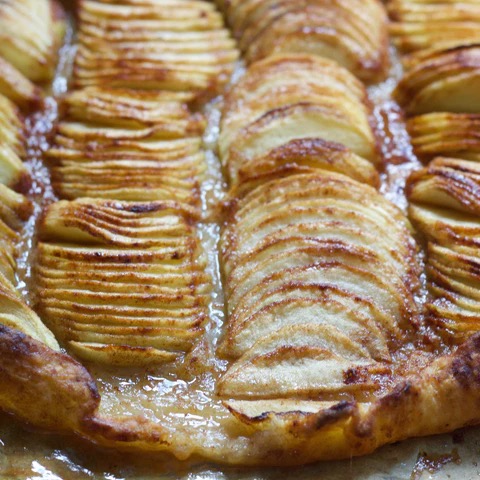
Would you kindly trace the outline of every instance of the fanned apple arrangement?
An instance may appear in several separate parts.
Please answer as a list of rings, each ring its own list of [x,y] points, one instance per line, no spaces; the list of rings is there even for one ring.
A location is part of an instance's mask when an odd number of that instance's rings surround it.
[[[235,0],[212,2],[197,0],[79,0],[77,7],[77,46],[69,92],[60,100],[59,117],[44,155],[58,200],[44,207],[37,224],[31,307],[16,288],[16,260],[23,222],[32,215],[31,176],[23,162],[27,154],[25,117],[42,107],[46,84],[52,80],[66,22],[54,0],[3,0],[0,11],[0,408],[43,430],[77,435],[104,446],[240,465],[292,465],[368,454],[383,445],[415,436],[437,434],[480,423],[480,140],[480,1],[363,0]],[[194,362],[200,371],[211,368],[203,344],[209,328],[212,280],[199,226],[205,221],[201,190],[207,168],[202,107],[215,96],[224,94],[217,151],[229,189],[221,208],[219,258],[224,286],[226,319],[213,354],[225,366],[212,387],[221,412],[215,427],[218,440],[214,448],[186,426],[175,431],[158,421],[136,414],[115,415],[101,410],[102,399],[90,366],[138,371]],[[367,86],[388,78],[390,35],[400,53],[405,72],[392,96],[404,110],[413,149],[425,166],[407,179],[408,215],[379,192],[384,163]],[[241,54],[247,71],[234,82],[230,80]]]

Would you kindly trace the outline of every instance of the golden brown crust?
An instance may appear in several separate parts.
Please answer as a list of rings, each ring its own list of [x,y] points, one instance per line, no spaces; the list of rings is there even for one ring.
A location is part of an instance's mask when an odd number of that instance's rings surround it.
[[[61,433],[75,433],[106,445],[115,445],[128,444],[132,446],[146,442],[155,444],[158,450],[169,443],[162,428],[138,417],[118,418],[112,419],[98,415],[100,396],[94,381],[86,369],[70,356],[52,350],[42,343],[22,333],[4,326],[0,326],[0,352],[1,364],[0,371],[2,379],[0,387],[0,400],[2,409],[13,414],[34,427]]]
[[[425,435],[448,431],[477,423],[480,395],[478,382],[480,338],[477,334],[454,353],[434,360],[425,368],[399,382],[388,394],[370,403],[338,402],[306,402],[295,405],[303,410],[297,411],[287,404],[271,404],[272,410],[259,416],[255,414],[255,407],[236,402],[229,402],[228,406],[241,422],[249,425],[250,442],[239,447],[234,441],[225,443],[222,448],[210,449],[201,445],[193,445],[180,434],[170,435],[162,426],[137,417],[121,418],[108,418],[97,414],[98,394],[90,376],[79,364],[62,354],[53,352],[34,340],[3,327],[0,331],[1,369],[6,382],[0,385],[0,395],[3,409],[15,414],[30,424],[56,431],[76,432],[86,438],[106,446],[144,452],[171,452],[181,459],[193,454],[221,463],[241,465],[299,465],[321,459],[338,459],[370,453],[381,445],[401,440],[410,436]],[[31,400],[35,398],[36,410],[31,409]],[[51,375],[53,370],[63,375]]]
[[[90,375],[80,364],[67,355],[53,351],[42,343],[24,334],[4,326],[0,326],[0,354],[2,359],[0,368],[2,376],[0,395],[3,409],[15,414],[28,423],[37,427],[62,432],[78,431],[83,419],[92,415],[98,407],[100,399],[95,385]]]

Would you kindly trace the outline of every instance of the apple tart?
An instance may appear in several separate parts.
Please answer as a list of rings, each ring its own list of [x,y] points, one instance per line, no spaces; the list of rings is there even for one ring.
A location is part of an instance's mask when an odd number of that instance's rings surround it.
[[[388,54],[387,15],[381,2],[376,0],[327,0],[304,1],[294,0],[275,1],[271,0],[216,0],[223,10],[242,51],[248,62],[253,62],[275,54],[306,53],[334,60],[365,81],[377,81],[385,75],[389,65]]]
[[[388,65],[385,10],[379,1],[219,1],[249,63],[248,70],[225,96],[218,151],[231,187],[217,215],[202,216],[200,184],[206,169],[202,141],[207,121],[194,110],[230,78],[238,53],[212,2],[193,0],[79,0],[78,52],[74,61],[73,89],[61,99],[58,121],[46,153],[56,194],[64,200],[48,202],[39,218],[33,264],[34,313],[14,288],[18,239],[33,206],[18,190],[24,143],[22,119],[11,101],[32,105],[31,83],[20,83],[17,91],[0,83],[0,138],[17,157],[6,158],[0,191],[0,407],[39,429],[77,435],[98,445],[141,453],[168,453],[181,460],[205,460],[234,465],[289,465],[368,454],[380,446],[414,436],[434,434],[480,423],[480,337],[478,326],[477,218],[480,211],[479,168],[465,158],[476,159],[476,45],[428,50],[407,60],[409,70],[394,94],[410,115],[423,114],[409,120],[410,131],[418,129],[416,148],[426,159],[449,152],[465,159],[438,158],[409,179],[410,220],[378,191],[383,164],[372,104],[361,80],[380,79]],[[213,328],[212,277],[215,248],[200,237],[219,228],[221,270],[226,303],[226,322],[217,346],[221,320]],[[148,394],[148,376],[184,381],[186,398],[175,397],[173,406],[158,405],[158,391]],[[196,424],[188,401],[199,380],[202,413]],[[114,378],[124,375],[133,386],[124,392]],[[427,243],[425,268],[416,233]],[[49,23],[39,14],[39,35]],[[21,1],[14,5],[21,11],[29,3]]]
[[[292,168],[326,169],[336,171],[373,185],[379,184],[375,166],[380,162],[376,146],[376,141],[369,122],[371,107],[366,90],[358,80],[346,70],[332,61],[311,55],[284,54],[272,56],[251,65],[244,76],[227,94],[223,111],[219,144],[219,153],[232,185],[252,179],[261,172],[264,176],[273,171],[284,168],[288,164]]]

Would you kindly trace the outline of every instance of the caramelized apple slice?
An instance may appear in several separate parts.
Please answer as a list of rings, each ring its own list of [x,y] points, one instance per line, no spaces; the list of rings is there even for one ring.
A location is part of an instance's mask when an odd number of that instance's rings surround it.
[[[363,381],[348,383],[348,371],[364,368],[374,367],[374,361],[363,347],[342,333],[336,328],[305,323],[301,325],[284,327],[259,341],[238,360],[221,379],[218,388],[219,395],[229,397],[254,399],[259,398],[284,398],[293,395],[312,397],[321,393],[375,388],[374,384],[368,376]]]

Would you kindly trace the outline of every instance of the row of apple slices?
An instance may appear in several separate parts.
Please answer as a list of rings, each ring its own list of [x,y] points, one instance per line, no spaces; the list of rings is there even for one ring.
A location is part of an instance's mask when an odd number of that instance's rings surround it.
[[[255,177],[260,174],[266,176],[268,172],[287,165],[292,154],[297,156],[297,167],[328,169],[344,173],[372,185],[378,185],[378,177],[375,167],[380,162],[376,146],[376,140],[370,125],[371,106],[364,86],[350,73],[332,61],[313,56],[289,54],[269,57],[252,65],[243,77],[226,96],[223,112],[219,142],[219,153],[228,174],[231,185],[256,181]],[[286,147],[288,152],[281,154]]]
[[[200,200],[200,184],[206,167],[204,154],[201,148],[201,138],[205,125],[202,116],[190,113],[185,102],[192,97],[188,94],[169,92],[156,92],[90,87],[85,89],[75,90],[66,96],[61,106],[63,119],[57,124],[52,146],[46,154],[51,166],[53,188],[61,198],[72,199],[83,197],[90,197],[134,201],[174,200],[198,206]]]
[[[366,374],[361,382],[345,383],[345,372],[367,363],[380,371],[384,367],[381,362],[390,360],[390,353],[402,343],[415,324],[416,306],[412,295],[418,274],[415,258],[416,248],[411,235],[409,224],[400,212],[373,189],[341,175],[317,172],[277,179],[258,187],[236,203],[222,236],[222,252],[229,316],[226,336],[220,351],[226,356],[238,359],[222,379],[219,389],[220,395],[238,398],[280,398],[284,396],[339,392],[372,387],[370,374]],[[299,338],[294,346],[291,342],[292,336]]]
[[[126,366],[157,364],[174,360],[181,353],[189,350],[203,333],[211,285],[209,276],[204,272],[206,263],[193,223],[199,219],[195,210],[173,202],[131,203],[83,199],[72,202],[60,201],[47,208],[39,228],[40,241],[37,248],[37,260],[35,266],[37,309],[46,323],[69,350],[81,358],[97,362]]]
[[[151,89],[188,92],[200,96],[217,92],[219,87],[228,81],[238,55],[234,42],[223,27],[223,19],[211,3],[195,0],[184,1],[178,0],[158,3],[152,0],[139,3],[129,0],[114,2],[99,0],[82,0],[79,5],[79,26],[78,30],[79,48],[75,59],[74,82],[77,87],[100,86],[140,89]]]
[[[377,0],[337,0],[333,1],[319,0],[285,0],[280,2],[272,0],[216,0],[225,14],[235,36],[239,41],[239,45],[249,63],[263,59],[274,54],[306,53],[331,59],[348,69],[361,79],[369,82],[377,81],[385,76],[389,66],[388,51],[387,17],[383,4]]]

